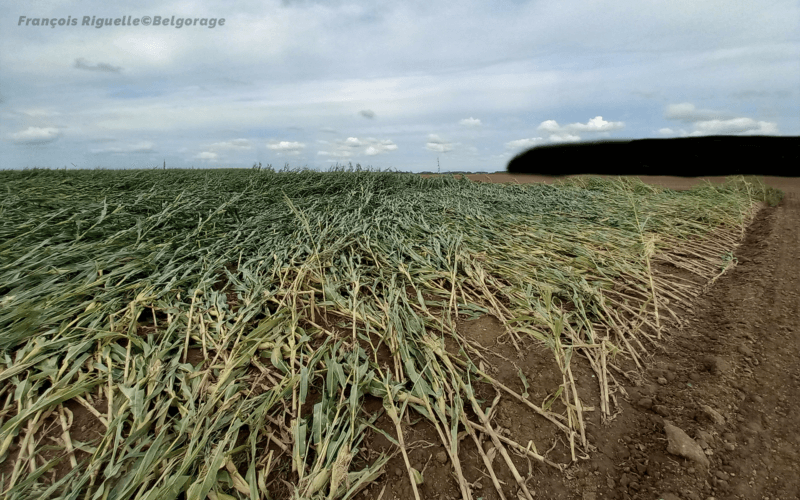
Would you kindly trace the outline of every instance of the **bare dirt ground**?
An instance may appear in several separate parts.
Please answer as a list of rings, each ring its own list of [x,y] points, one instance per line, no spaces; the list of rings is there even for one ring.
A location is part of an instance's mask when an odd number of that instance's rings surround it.
[[[800,255],[800,179],[764,178],[766,183],[787,193],[778,207],[762,206],[733,253],[736,263],[689,303],[671,306],[680,319],[664,330],[663,340],[648,345],[644,377],[616,375],[622,387],[615,395],[619,411],[610,422],[602,423],[598,411],[585,413],[589,451],[572,463],[569,446],[553,427],[512,398],[500,397],[493,416],[498,432],[524,445],[532,441],[540,453],[556,464],[571,464],[563,471],[515,452],[510,457],[533,497],[540,499],[756,499],[761,500],[800,499]],[[563,380],[552,354],[533,344],[523,346],[524,356],[517,357],[514,347],[500,342],[504,332],[498,319],[488,316],[458,323],[459,332],[483,347],[484,359],[498,380],[519,393],[525,392],[518,371],[527,376],[531,401],[538,403],[547,399]],[[424,420],[412,420],[402,427],[412,466],[424,473],[419,492],[421,499],[462,498],[447,455],[435,430]],[[474,499],[526,498],[499,454],[492,459],[504,496],[497,494],[473,439],[464,433],[459,456]],[[357,498],[405,499],[414,498],[404,461],[398,454],[389,462],[385,474]],[[696,462],[669,452],[664,421],[684,431],[702,451]],[[585,405],[599,405],[599,390],[586,363],[573,364],[581,399]],[[677,283],[702,288],[705,284],[690,272],[661,261],[653,272]],[[642,176],[642,181],[682,190],[698,182],[722,183],[724,178],[692,179]],[[549,177],[475,174],[472,180],[495,182],[553,182]],[[369,449],[390,451],[395,447],[384,437],[376,433],[366,445]],[[491,402],[497,395],[492,388],[478,389],[478,398]],[[394,427],[382,417],[377,426],[394,437]],[[380,410],[380,400],[366,402],[368,411]],[[480,445],[490,457],[493,447],[488,439]]]

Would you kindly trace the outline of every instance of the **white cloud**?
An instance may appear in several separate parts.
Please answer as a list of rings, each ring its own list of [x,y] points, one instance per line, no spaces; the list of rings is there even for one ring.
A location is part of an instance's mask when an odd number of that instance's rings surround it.
[[[28,127],[28,128],[17,133],[11,134],[11,139],[15,142],[21,144],[43,144],[53,142],[61,136],[59,129],[52,127]]]
[[[219,142],[211,144],[209,147],[210,150],[247,150],[252,149],[251,143],[248,139],[244,139],[240,138],[229,141]]]
[[[608,132],[624,128],[624,122],[610,122],[603,119],[602,116],[597,116],[591,119],[586,123],[572,123],[561,127],[555,120],[546,120],[539,125],[538,130],[549,132],[559,137],[574,137],[574,133],[587,132]]]
[[[477,127],[482,125],[481,120],[470,117],[470,118],[463,119],[459,121],[459,124],[466,126],[473,127]]]
[[[726,120],[712,120],[699,122],[695,123],[696,131],[701,134],[716,135],[774,135],[778,133],[778,128],[776,123],[755,120],[750,118],[735,118]]]
[[[561,129],[561,128],[555,120],[546,120],[539,125],[538,130],[550,132],[555,132]]]
[[[374,156],[398,150],[398,146],[392,141],[388,139],[379,140],[374,138],[369,138],[362,140],[355,137],[349,137],[345,140],[335,141],[329,144],[335,147],[327,151],[319,151],[317,155],[324,155],[332,158],[345,159],[360,155]]]
[[[252,143],[247,139],[239,138],[233,140],[218,142],[212,144],[205,148],[206,150],[199,153],[192,158],[204,161],[212,161],[220,159],[220,152],[227,151],[244,151],[252,149]]]
[[[349,151],[339,150],[333,151],[319,151],[316,155],[322,155],[334,158],[343,159],[347,159],[353,157],[353,152]]]
[[[505,144],[506,149],[527,149],[535,146],[544,142],[546,140],[540,136],[535,138],[529,138],[516,140],[508,142]]]
[[[301,150],[305,148],[305,144],[300,142],[280,141],[280,142],[266,145],[268,148],[274,151],[286,152],[290,154],[299,154]]]
[[[659,135],[660,134],[667,135],[673,135],[675,132],[670,128],[662,128],[658,130]]]
[[[205,151],[194,156],[195,159],[198,159],[204,161],[210,161],[217,160],[218,158],[218,154],[213,152]]]
[[[154,151],[154,144],[148,141],[144,141],[134,144],[129,144],[121,146],[114,146],[98,149],[91,149],[90,152],[94,154],[114,153],[119,154],[144,153],[149,153]]]
[[[668,119],[693,124],[694,130],[689,133],[681,129],[681,135],[686,136],[721,135],[776,135],[778,131],[777,123],[772,122],[760,121],[747,117],[732,117],[731,113],[704,109],[698,109],[691,103],[667,105],[664,116]]]
[[[566,133],[560,134],[553,134],[549,136],[550,142],[576,142],[580,140],[579,136]]]
[[[697,109],[692,103],[681,103],[666,106],[664,117],[670,120],[680,121],[686,123],[690,123],[702,121],[707,121],[729,117],[729,114],[707,109]]]
[[[389,140],[383,140],[372,144],[365,149],[364,153],[369,156],[373,156],[385,153],[385,152],[394,151],[398,149],[396,144]]]
[[[453,144],[443,139],[435,134],[430,134],[427,139],[426,148],[427,150],[441,153],[445,153],[453,150]]]
[[[566,129],[570,131],[599,132],[607,132],[624,128],[624,122],[610,122],[603,120],[602,116],[597,116],[594,118],[589,120],[587,124],[576,123],[567,126]]]
[[[541,122],[537,129],[541,131],[549,133],[548,141],[553,143],[566,142],[576,142],[581,140],[580,133],[606,133],[624,128],[624,122],[610,122],[603,119],[602,116],[597,116],[584,123],[572,123],[567,125],[561,126],[554,120],[548,120]],[[525,146],[527,141],[535,141],[542,138],[525,139],[506,144],[510,148],[509,144],[520,142],[520,146]]]

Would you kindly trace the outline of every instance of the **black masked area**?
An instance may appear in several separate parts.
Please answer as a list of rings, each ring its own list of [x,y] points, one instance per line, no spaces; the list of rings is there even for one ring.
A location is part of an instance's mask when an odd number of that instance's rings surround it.
[[[507,167],[508,173],[553,176],[585,174],[606,175],[663,175],[688,177],[709,176],[754,175],[796,177],[800,168],[800,137],[788,136],[707,136],[703,137],[585,142],[539,146],[519,154],[510,161]]]

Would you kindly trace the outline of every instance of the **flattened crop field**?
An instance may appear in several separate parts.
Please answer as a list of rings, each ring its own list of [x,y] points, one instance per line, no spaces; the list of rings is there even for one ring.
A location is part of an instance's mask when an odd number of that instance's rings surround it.
[[[577,464],[600,454],[593,440],[625,410],[621,401],[649,368],[649,358],[669,340],[668,327],[682,327],[697,298],[737,263],[733,255],[760,207],[780,201],[781,193],[750,177],[678,191],[648,185],[635,178],[577,178],[549,184],[489,184],[448,176],[429,178],[400,172],[228,170],[66,171],[0,171],[0,497],[11,499],[153,499],[557,498],[537,476],[572,478]]]

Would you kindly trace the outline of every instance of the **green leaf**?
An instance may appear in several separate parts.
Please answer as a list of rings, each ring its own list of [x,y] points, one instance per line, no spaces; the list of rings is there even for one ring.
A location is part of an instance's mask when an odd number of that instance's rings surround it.
[[[309,378],[308,369],[306,366],[302,366],[300,372],[300,403],[303,404],[305,403],[308,390]]]
[[[424,478],[423,479],[423,474],[413,467],[411,470],[414,477],[414,479],[417,485],[419,485],[423,484]]]
[[[563,386],[560,386],[556,392],[547,402],[542,405],[543,410],[548,411],[552,405],[557,399],[560,396],[563,391]]]

